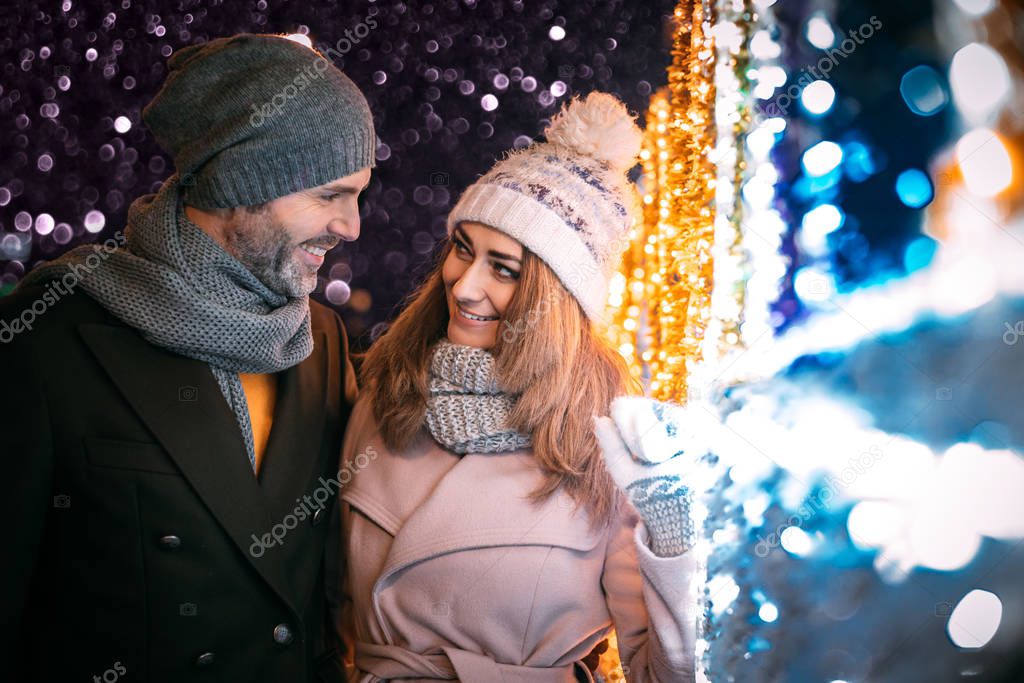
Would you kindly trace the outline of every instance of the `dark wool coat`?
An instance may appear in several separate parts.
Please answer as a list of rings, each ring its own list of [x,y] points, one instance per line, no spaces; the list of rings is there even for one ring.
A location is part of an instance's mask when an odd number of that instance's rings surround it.
[[[304,362],[280,373],[271,435],[258,481],[251,469],[238,425],[208,365],[153,346],[80,290],[61,297],[38,285],[0,299],[0,464],[3,468],[0,503],[5,529],[0,595],[0,656],[6,681],[194,681],[269,682],[340,681],[343,673],[333,629],[326,629],[325,580],[325,544],[337,544],[336,529],[331,533],[341,436],[357,391],[344,329],[336,313],[311,302],[314,351]]]

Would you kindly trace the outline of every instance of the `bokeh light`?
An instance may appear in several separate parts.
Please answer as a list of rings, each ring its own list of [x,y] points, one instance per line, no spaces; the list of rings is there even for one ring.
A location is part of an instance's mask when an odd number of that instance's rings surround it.
[[[897,179],[895,189],[901,201],[908,207],[917,209],[925,206],[934,198],[931,181],[923,171],[916,169],[909,169],[900,173]]]
[[[987,44],[972,43],[960,49],[953,57],[950,68],[950,81],[956,106],[972,121],[981,122],[997,110],[998,106],[1006,100],[1011,90],[1011,82],[1007,65],[1001,56]]]
[[[995,594],[985,590],[974,589],[962,598],[951,613],[947,626],[947,631],[951,640],[960,648],[982,648],[992,639],[1000,625],[1003,610],[1002,603]]]
[[[843,151],[839,145],[831,141],[823,141],[816,144],[804,152],[801,161],[803,168],[808,175],[814,177],[824,176],[834,170],[843,161]]]
[[[1013,165],[1008,150],[998,134],[988,128],[980,128],[967,132],[956,145],[956,157],[967,188],[973,193],[981,197],[993,197],[1009,187],[1013,179]]]
[[[996,4],[995,0],[954,0],[956,5],[963,11],[968,14],[974,16],[981,16],[988,13],[994,8]]]
[[[807,21],[805,34],[807,39],[813,46],[823,50],[832,47],[835,41],[835,33],[828,19],[823,14],[815,14]]]
[[[822,80],[816,80],[806,86],[802,91],[800,97],[801,103],[805,110],[814,115],[822,115],[828,112],[832,107],[834,103],[836,95],[835,91],[832,85],[826,81]]]
[[[916,114],[923,116],[932,116],[942,111],[948,103],[949,99],[939,73],[934,69],[928,66],[920,65],[906,72],[900,80],[900,93],[910,110]]]

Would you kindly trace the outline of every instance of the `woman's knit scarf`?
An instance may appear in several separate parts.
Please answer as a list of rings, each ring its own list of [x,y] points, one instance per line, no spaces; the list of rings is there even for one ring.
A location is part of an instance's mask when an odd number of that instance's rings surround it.
[[[125,247],[107,255],[100,265],[89,266],[88,257],[97,254],[93,246],[82,246],[32,271],[23,284],[62,277],[73,269],[81,287],[115,316],[138,331],[149,343],[209,364],[220,388],[237,421],[255,472],[253,438],[246,398],[237,373],[275,373],[296,365],[309,356],[313,349],[308,297],[290,298],[272,291],[205,232],[186,218],[182,207],[177,176],[170,177],[157,194],[140,197],[129,208]]]
[[[499,387],[495,377],[495,361],[493,355],[484,349],[450,343],[447,339],[441,339],[434,348],[431,359],[426,424],[433,437],[448,450],[457,454],[482,454],[507,452],[528,448],[531,442],[529,437],[509,427],[508,416],[518,397],[508,394]]]

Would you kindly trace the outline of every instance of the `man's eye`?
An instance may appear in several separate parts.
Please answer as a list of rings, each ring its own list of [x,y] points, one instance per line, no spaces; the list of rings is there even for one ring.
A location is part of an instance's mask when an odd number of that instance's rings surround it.
[[[322,195],[322,199],[325,201],[332,201],[338,197],[341,196],[339,193],[334,193],[330,194]]]

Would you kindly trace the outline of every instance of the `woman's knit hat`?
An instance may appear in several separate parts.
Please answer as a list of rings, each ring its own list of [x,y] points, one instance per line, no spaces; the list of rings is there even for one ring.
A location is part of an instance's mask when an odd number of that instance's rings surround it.
[[[643,135],[624,105],[611,94],[593,92],[584,100],[574,99],[556,115],[545,131],[546,141],[511,153],[465,191],[447,219],[449,236],[461,221],[480,222],[511,236],[543,260],[580,304],[589,319],[599,319],[605,307],[609,280],[628,241],[628,232],[639,217],[639,194],[626,175],[636,162]]]
[[[168,61],[169,74],[159,92],[143,111],[143,120],[161,146],[172,155],[187,204],[204,209],[257,205],[301,190],[316,187],[374,165],[375,137],[372,117],[366,99],[355,84],[319,52],[279,35],[239,34],[180,49]]]

